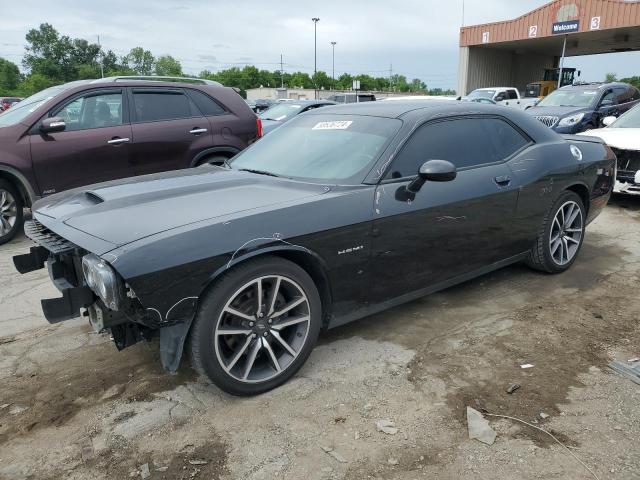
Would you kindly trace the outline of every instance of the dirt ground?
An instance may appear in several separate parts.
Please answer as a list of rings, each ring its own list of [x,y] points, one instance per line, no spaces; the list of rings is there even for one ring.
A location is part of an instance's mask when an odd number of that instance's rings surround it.
[[[177,375],[164,374],[159,365],[157,344],[139,344],[118,354],[107,336],[95,334],[80,320],[49,326],[40,312],[39,298],[57,295],[43,270],[21,277],[11,267],[11,255],[28,250],[29,242],[24,238],[0,248],[0,479],[320,479],[581,479],[594,478],[562,447],[542,433],[511,420],[488,417],[498,436],[492,447],[467,438],[466,406],[526,420],[551,432],[602,479],[640,479],[640,387],[606,367],[613,358],[624,361],[640,355],[640,198],[617,197],[588,229],[585,245],[577,262],[567,273],[550,277],[518,265],[326,333],[302,371],[283,387],[254,398],[232,398],[197,377],[185,363]],[[393,422],[398,433],[384,433],[375,426],[378,420]],[[504,391],[512,382],[522,386],[511,395]]]

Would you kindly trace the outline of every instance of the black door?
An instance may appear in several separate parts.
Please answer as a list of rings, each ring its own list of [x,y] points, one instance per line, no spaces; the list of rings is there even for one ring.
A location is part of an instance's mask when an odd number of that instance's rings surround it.
[[[503,119],[490,117],[466,117],[428,123],[416,129],[393,162],[377,190],[374,203],[372,303],[386,300],[444,282],[516,255],[518,246],[509,234],[509,226],[517,204],[517,187],[506,161],[526,148],[530,140]],[[432,159],[448,160],[457,166],[458,172],[454,181],[439,183],[427,182],[412,200],[407,200],[402,192],[424,162]]]

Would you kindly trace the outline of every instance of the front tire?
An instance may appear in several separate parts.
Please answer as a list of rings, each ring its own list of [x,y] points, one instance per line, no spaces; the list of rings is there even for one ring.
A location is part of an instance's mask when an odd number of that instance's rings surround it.
[[[307,359],[316,343],[322,324],[321,303],[317,288],[309,275],[301,268],[292,262],[276,257],[265,257],[248,262],[233,269],[216,283],[204,296],[193,324],[190,341],[190,353],[194,368],[227,393],[235,395],[252,395],[265,392],[283,384],[297,372]]]
[[[576,259],[584,239],[586,220],[586,213],[584,205],[579,195],[571,191],[564,191],[554,203],[547,214],[534,246],[530,252],[527,263],[532,268],[550,273],[560,273],[568,269]]]
[[[23,225],[23,214],[24,204],[19,192],[11,183],[3,179],[0,179],[0,245],[8,242],[14,238]]]

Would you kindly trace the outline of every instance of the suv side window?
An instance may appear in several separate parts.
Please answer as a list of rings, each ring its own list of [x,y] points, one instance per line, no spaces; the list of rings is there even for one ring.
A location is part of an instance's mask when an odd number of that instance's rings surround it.
[[[225,114],[226,110],[219,104],[214,100],[202,91],[191,89],[187,89],[188,94],[195,103],[200,111],[206,116],[213,116]]]
[[[52,112],[51,116],[58,116],[64,119],[66,126],[65,131],[73,131],[123,125],[123,99],[121,91],[110,91],[108,92],[92,92],[86,95],[76,98],[59,109]]]
[[[614,92],[618,104],[623,104],[632,101],[632,97],[633,91],[629,88],[619,87],[614,88]]]
[[[453,163],[458,169],[505,160],[528,144],[529,140],[507,122],[498,118],[488,118],[465,118],[440,121],[423,125],[417,129],[405,144],[386,175],[385,179],[409,177],[416,175],[421,165],[428,160],[435,159],[447,160]]]
[[[133,110],[135,113],[135,118],[137,122],[149,122],[184,118],[199,117],[201,116],[194,105],[182,90],[137,89],[133,89]]]
[[[345,103],[357,103],[357,99],[355,95],[346,95],[345,98],[346,99]]]
[[[615,105],[619,102],[616,101],[616,96],[613,90],[608,90],[603,96],[600,103],[602,105],[610,101],[609,105]]]

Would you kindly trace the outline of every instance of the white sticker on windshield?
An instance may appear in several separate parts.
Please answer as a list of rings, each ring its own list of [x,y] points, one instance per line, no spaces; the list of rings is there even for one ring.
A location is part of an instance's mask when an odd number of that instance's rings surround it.
[[[316,130],[339,129],[347,129],[354,121],[328,121],[326,122],[319,122],[311,129]]]

